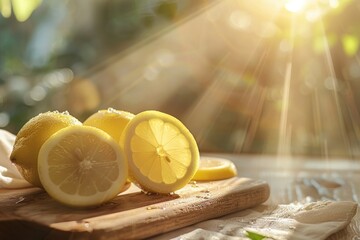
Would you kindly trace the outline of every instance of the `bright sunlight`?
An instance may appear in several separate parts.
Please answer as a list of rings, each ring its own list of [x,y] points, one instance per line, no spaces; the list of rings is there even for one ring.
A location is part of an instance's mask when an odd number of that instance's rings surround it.
[[[288,11],[293,12],[295,13],[300,12],[304,10],[311,0],[286,0],[284,4],[285,7]]]

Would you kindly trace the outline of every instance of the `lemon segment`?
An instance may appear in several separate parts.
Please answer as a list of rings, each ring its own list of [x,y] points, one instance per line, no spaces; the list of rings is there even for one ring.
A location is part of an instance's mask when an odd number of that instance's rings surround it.
[[[199,151],[195,140],[190,132],[179,120],[172,116],[158,111],[145,111],[136,115],[129,123],[125,129],[120,142],[129,164],[130,179],[145,191],[161,193],[171,193],[185,186],[191,179],[197,170],[199,165]]]
[[[125,186],[128,173],[128,167],[118,144],[112,137],[102,130],[88,126],[71,126],[58,131],[53,135],[44,143],[39,152],[38,165],[38,171],[41,183],[48,194],[56,200],[66,205],[77,207],[87,207],[99,205],[115,197]]]
[[[24,179],[31,183],[33,186],[42,187],[38,174],[37,168],[38,154],[41,147],[48,138],[59,130],[72,125],[81,125],[81,122],[66,112],[51,111],[42,113],[32,118],[22,126],[16,137],[12,152],[11,151],[10,160],[16,165]]]
[[[100,129],[106,132],[111,136],[118,142],[119,142],[121,134],[128,123],[134,116],[135,115],[129,112],[117,110],[112,108],[109,108],[105,110],[100,110],[97,112],[88,117],[83,123],[84,125],[88,126],[92,126]]]
[[[218,180],[225,179],[237,176],[237,171],[236,167],[232,161],[225,159],[221,158],[209,157],[201,157],[200,161],[200,165],[198,170],[192,179],[192,180],[201,181],[205,181]]]

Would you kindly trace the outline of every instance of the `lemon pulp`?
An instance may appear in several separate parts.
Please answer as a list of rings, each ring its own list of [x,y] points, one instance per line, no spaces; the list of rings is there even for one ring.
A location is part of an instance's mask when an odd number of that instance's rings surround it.
[[[123,134],[122,139],[120,144],[122,147],[129,164],[130,178],[144,190],[149,192],[166,193],[174,192],[187,184],[191,179],[198,168],[199,162],[199,151],[195,140],[187,128],[177,119],[167,114],[156,111],[145,111],[138,114],[130,121]]]
[[[124,186],[127,178],[127,164],[116,141],[103,131],[93,127],[85,126],[70,126],[59,131],[53,135],[44,143],[39,152],[38,169],[40,180],[44,188],[50,196],[62,203],[70,206],[81,207],[95,206],[105,202],[115,197]]]

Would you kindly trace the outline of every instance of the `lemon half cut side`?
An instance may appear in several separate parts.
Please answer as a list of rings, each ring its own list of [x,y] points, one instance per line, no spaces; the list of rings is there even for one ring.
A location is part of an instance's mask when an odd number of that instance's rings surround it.
[[[129,165],[129,175],[131,180],[145,191],[148,192],[165,193],[164,194],[173,192],[185,186],[190,181],[197,170],[199,165],[199,152],[196,141],[190,132],[179,120],[172,116],[158,111],[149,110],[137,114],[129,123],[125,129],[120,142]]]
[[[77,207],[89,207],[99,205],[115,197],[125,185],[127,179],[128,167],[118,144],[112,137],[105,132],[96,128],[87,126],[70,126],[59,131],[53,135],[44,143],[39,152],[38,169],[40,180],[47,193],[56,200],[66,205]]]

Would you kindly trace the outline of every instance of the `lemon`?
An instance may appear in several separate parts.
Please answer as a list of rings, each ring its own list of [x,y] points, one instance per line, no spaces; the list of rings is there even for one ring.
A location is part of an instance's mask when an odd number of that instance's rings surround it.
[[[172,116],[158,111],[145,111],[138,114],[129,122],[122,135],[120,143],[129,165],[129,176],[132,181],[146,192],[167,193],[173,192],[183,187],[190,181],[197,170],[199,165],[199,152],[196,141],[190,132],[179,120]]]
[[[66,205],[77,207],[87,207],[99,205],[113,198],[119,193],[120,189],[124,189],[127,178],[128,170],[127,164],[117,142],[109,135],[105,132],[94,127],[86,126],[71,126],[58,131],[53,135],[44,143],[39,152],[38,165],[38,170],[41,183],[48,194],[56,200]]]
[[[234,177],[237,175],[237,170],[233,162],[229,160],[223,158],[205,157],[201,157],[200,161],[200,165],[198,170],[194,176],[192,180],[202,181],[217,180],[225,179],[229,178]]]
[[[83,124],[88,126],[92,126],[100,129],[106,132],[111,136],[118,142],[119,142],[121,134],[128,123],[134,116],[135,115],[129,112],[123,111],[122,111],[111,108],[110,108],[106,110],[100,110],[97,112],[93,114],[86,119]]]
[[[57,111],[48,112],[42,113],[32,118],[27,122],[23,126],[17,134],[10,157],[11,161],[16,165],[24,179],[26,180],[35,186],[42,187],[38,175],[37,166],[38,152],[45,141],[53,134],[59,130],[68,126],[75,125],[81,125],[81,122],[66,112],[61,113]]]

